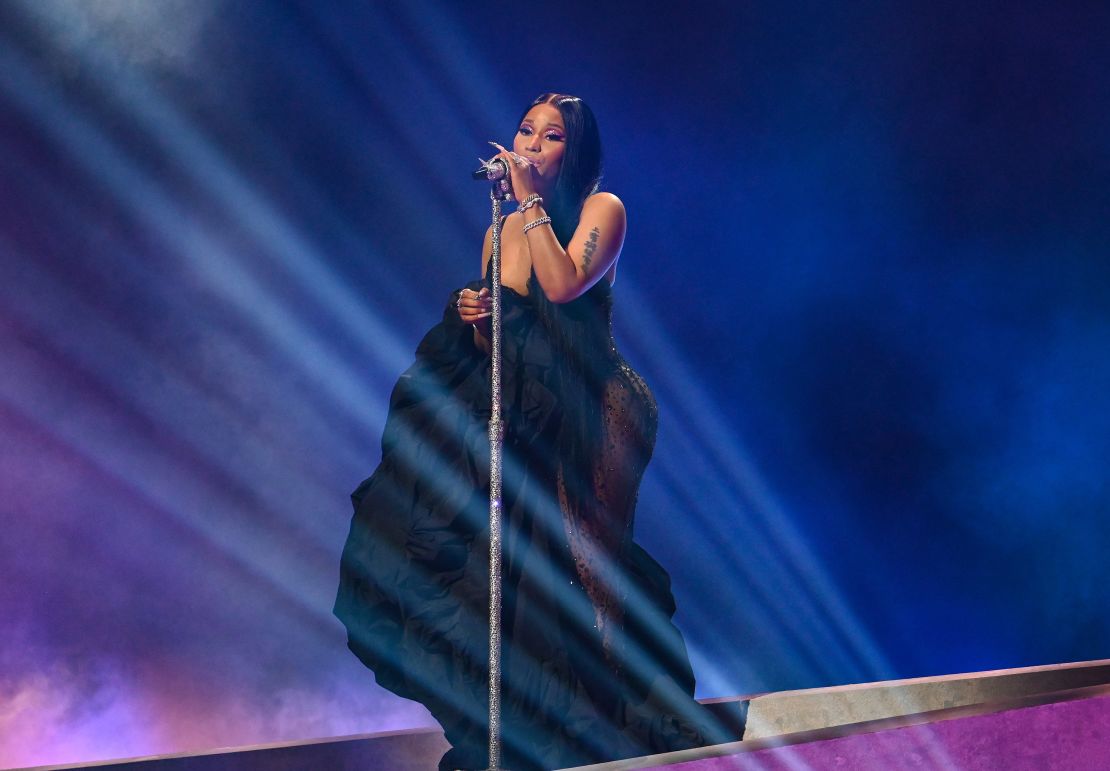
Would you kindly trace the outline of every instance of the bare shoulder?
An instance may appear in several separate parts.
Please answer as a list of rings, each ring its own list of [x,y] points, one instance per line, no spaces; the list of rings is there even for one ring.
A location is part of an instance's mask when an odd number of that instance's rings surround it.
[[[583,216],[597,217],[602,219],[615,220],[624,220],[626,216],[624,204],[617,196],[609,192],[600,192],[589,196],[584,203],[582,211]]]
[[[608,253],[614,260],[622,248],[627,226],[625,206],[617,196],[607,192],[590,195],[583,205],[575,240],[585,237],[591,242],[606,248],[601,249],[602,254]]]

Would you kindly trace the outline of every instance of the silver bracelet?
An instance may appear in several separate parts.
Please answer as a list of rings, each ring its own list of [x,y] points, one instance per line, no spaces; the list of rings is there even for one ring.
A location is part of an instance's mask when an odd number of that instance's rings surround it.
[[[551,217],[545,215],[532,222],[525,224],[523,228],[523,232],[526,233],[531,229],[546,224],[551,223],[552,221]]]
[[[543,205],[543,198],[538,193],[533,193],[526,197],[519,205],[519,211],[522,212],[531,207],[537,205]]]

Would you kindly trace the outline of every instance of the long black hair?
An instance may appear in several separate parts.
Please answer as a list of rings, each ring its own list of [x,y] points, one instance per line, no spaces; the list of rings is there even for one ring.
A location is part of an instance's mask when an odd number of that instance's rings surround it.
[[[603,390],[615,356],[609,325],[610,298],[608,294],[591,299],[561,304],[550,302],[532,272],[529,283],[530,295],[535,298],[537,315],[557,353],[555,386],[563,409],[563,420],[557,441],[568,503],[576,513],[590,507],[594,499],[592,483],[600,452]],[[578,225],[583,205],[589,196],[598,191],[602,172],[602,149],[597,121],[591,108],[579,97],[550,92],[539,95],[521,116],[521,121],[536,104],[551,104],[559,110],[565,129],[565,148],[551,200],[544,200],[544,207],[552,219],[552,226],[559,243],[566,249]]]

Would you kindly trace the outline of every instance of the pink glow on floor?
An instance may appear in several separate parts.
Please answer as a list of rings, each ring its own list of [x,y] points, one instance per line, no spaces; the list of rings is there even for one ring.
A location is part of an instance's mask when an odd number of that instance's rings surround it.
[[[722,771],[726,769],[747,769],[763,771],[853,770],[886,771],[945,769],[964,771],[1091,771],[1110,768],[1110,695],[1082,700],[1056,703],[851,736],[667,766],[682,771]]]

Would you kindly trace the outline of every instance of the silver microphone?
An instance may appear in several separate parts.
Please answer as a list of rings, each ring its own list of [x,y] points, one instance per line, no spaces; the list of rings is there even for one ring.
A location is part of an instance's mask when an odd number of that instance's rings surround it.
[[[505,159],[498,156],[494,156],[488,162],[479,158],[482,167],[472,173],[472,179],[494,182],[509,177],[510,169]],[[536,162],[509,150],[510,156],[514,162],[522,166],[534,166]],[[498,149],[504,149],[495,143],[489,143]]]
[[[492,182],[503,179],[509,176],[509,167],[507,162],[503,158],[495,157],[487,161],[479,159],[482,165],[472,173],[472,178],[476,180],[488,181]]]

